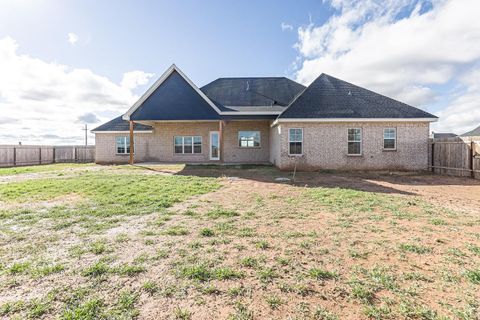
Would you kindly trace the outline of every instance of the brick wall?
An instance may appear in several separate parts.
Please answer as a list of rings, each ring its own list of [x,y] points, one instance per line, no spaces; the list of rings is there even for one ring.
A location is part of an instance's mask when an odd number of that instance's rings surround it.
[[[280,158],[277,164],[281,169],[292,169],[297,162],[297,169],[304,170],[332,169],[347,170],[422,170],[428,168],[428,151],[429,123],[396,123],[386,123],[282,123],[275,127],[279,132]],[[302,156],[289,156],[288,151],[288,128],[303,128],[304,140],[303,146],[304,150]],[[362,128],[362,156],[347,156],[347,128]],[[396,151],[388,151],[383,149],[383,128],[397,128],[397,146]]]
[[[142,162],[148,161],[169,162],[192,163],[198,163],[219,162],[210,160],[209,150],[210,142],[210,131],[219,131],[219,121],[213,122],[170,122],[156,123],[154,127],[153,133],[135,133],[135,161]],[[268,121],[231,121],[226,123],[223,129],[224,162],[229,163],[269,163],[269,130],[270,126]],[[128,133],[115,134],[111,133],[96,133],[96,163],[128,163],[129,155],[116,155],[115,140],[117,136],[128,136]],[[174,136],[202,136],[202,152],[199,154],[174,154]],[[261,147],[249,149],[238,147],[238,130],[256,130],[261,132]]]

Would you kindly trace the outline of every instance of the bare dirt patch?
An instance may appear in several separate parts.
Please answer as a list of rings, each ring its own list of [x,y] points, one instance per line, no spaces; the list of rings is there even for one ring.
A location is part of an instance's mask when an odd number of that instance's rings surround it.
[[[198,177],[216,177],[221,186],[218,190],[189,198],[168,208],[142,215],[98,217],[85,227],[85,221],[43,230],[49,221],[24,224],[25,235],[9,234],[2,240],[4,266],[0,278],[0,304],[37,299],[46,303],[48,293],[52,288],[58,291],[42,317],[55,317],[63,313],[72,294],[84,289],[85,295],[77,298],[79,306],[98,298],[104,302],[96,312],[107,312],[110,317],[150,319],[378,319],[434,318],[442,317],[474,319],[479,313],[480,289],[474,274],[480,265],[480,183],[474,180],[429,175],[361,173],[298,173],[294,182],[278,183],[274,178],[292,176],[270,167],[228,168],[163,166],[140,172],[146,175],[176,175]],[[63,271],[35,277],[43,262],[63,265]],[[64,197],[38,205],[44,208],[54,201],[76,205],[79,199]],[[129,307],[119,307],[119,297],[126,292],[133,301]],[[29,262],[28,271],[14,271],[13,264]],[[18,312],[6,312],[4,316],[29,315],[29,306]],[[138,170],[106,167],[106,171],[113,170],[129,174]]]

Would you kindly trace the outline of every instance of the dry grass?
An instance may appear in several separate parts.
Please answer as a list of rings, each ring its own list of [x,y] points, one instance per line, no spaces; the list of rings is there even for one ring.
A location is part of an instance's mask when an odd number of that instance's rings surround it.
[[[22,179],[32,171],[0,172],[4,180],[0,184],[0,249],[0,315],[7,318],[118,319],[342,319],[347,318],[408,319],[478,319],[480,307],[480,184],[471,180],[423,175],[400,175],[315,173],[299,174],[296,183],[275,183],[274,177],[289,175],[270,167],[231,168],[167,166],[145,168],[127,167],[72,166],[35,170],[35,176]],[[472,197],[459,197],[464,192]]]

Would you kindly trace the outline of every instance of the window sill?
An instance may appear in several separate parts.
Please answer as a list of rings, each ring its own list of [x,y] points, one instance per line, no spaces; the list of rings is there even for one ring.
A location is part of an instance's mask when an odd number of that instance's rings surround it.
[[[117,153],[114,155],[119,156],[128,156],[131,154],[129,153]],[[135,154],[136,153],[132,154],[135,155]]]
[[[348,157],[363,157],[363,154],[347,154]]]
[[[195,156],[203,155],[203,153],[174,153],[174,156],[193,156],[197,155]]]
[[[239,147],[238,145],[237,149],[261,149],[261,146],[257,147]]]
[[[305,155],[303,154],[288,154],[289,157],[302,157]]]
[[[394,152],[398,150],[396,148],[394,149],[383,148],[382,151],[385,152]]]

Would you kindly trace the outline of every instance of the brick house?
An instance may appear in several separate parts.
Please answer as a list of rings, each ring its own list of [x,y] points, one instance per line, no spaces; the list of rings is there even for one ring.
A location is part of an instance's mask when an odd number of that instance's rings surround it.
[[[199,88],[176,66],[172,65],[125,114],[94,129],[96,144],[96,163],[158,162],[243,164],[272,164],[282,169],[289,169],[295,166],[301,170],[331,169],[352,170],[421,170],[428,168],[428,143],[430,122],[437,121],[437,117],[424,111],[325,74],[321,75],[307,87],[283,77],[259,78],[221,78]]]

